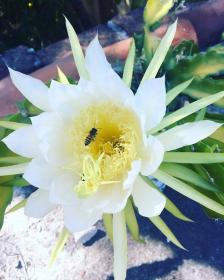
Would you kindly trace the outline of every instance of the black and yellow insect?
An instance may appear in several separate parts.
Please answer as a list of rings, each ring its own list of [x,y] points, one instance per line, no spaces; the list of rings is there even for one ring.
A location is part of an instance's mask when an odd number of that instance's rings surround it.
[[[94,141],[97,135],[98,129],[97,130],[94,126],[89,132],[89,133],[85,139],[85,146],[87,146],[92,142]]]

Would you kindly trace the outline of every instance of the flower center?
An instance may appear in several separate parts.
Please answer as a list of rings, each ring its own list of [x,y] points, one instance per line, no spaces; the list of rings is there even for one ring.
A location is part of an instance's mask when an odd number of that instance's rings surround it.
[[[139,135],[141,135],[138,121],[134,112],[127,108],[113,104],[108,102],[91,105],[83,110],[75,121],[72,130],[73,147],[74,155],[76,159],[74,167],[81,177],[79,184],[75,187],[75,191],[82,197],[90,195],[97,191],[100,185],[114,183],[122,180],[127,171],[130,169],[132,161],[136,159],[138,143],[140,139]]]

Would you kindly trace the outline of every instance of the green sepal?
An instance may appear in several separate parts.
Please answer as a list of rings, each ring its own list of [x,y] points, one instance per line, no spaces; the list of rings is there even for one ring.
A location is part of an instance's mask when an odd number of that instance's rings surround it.
[[[135,53],[136,51],[135,42],[133,38],[132,41],[128,55],[128,56],[125,62],[123,74],[123,80],[125,84],[129,87],[131,87],[133,73],[135,58]]]
[[[190,86],[186,88],[183,92],[185,94],[195,99],[199,99],[216,93],[222,91],[224,87],[224,80],[222,79],[216,79],[209,77],[207,77],[202,79],[198,78],[196,79],[195,77],[194,81],[190,84]],[[224,107],[224,98],[223,98],[213,103],[216,104],[217,106]]]
[[[8,210],[5,214],[6,215],[14,212],[24,207],[25,207],[27,200],[28,199],[24,199],[22,200],[14,206]]]
[[[224,215],[224,206],[216,201],[205,195],[204,194],[203,192],[199,192],[198,190],[182,181],[173,177],[165,172],[159,169],[154,173],[154,177],[176,191],[189,198],[206,207],[222,215]]]
[[[184,215],[170,199],[154,184],[153,181],[148,178],[149,177],[143,176],[141,174],[141,177],[147,184],[161,193],[166,199],[165,209],[169,212],[174,216],[179,219],[182,220],[190,222],[194,222],[193,221]]]
[[[49,263],[49,267],[51,267],[55,262],[58,256],[62,250],[63,250],[64,246],[68,240],[70,235],[70,233],[67,228],[64,227],[58,238],[57,242],[55,246],[52,251]]]
[[[157,216],[155,217],[150,217],[149,220],[164,234],[167,238],[167,239],[180,248],[184,250],[186,250],[178,240],[170,229],[166,224],[161,218],[162,217]]]
[[[111,214],[103,214],[103,221],[105,230],[108,236],[112,243],[113,241],[113,215]]]
[[[211,136],[210,134],[210,138],[212,138],[220,142],[222,142],[220,143],[218,143],[219,147],[221,144],[222,143],[224,144],[224,126],[223,126],[221,127],[215,131]]]
[[[193,164],[203,164],[220,163],[224,162],[224,153],[218,153],[200,152],[165,152],[164,157],[164,162],[174,163]]]
[[[146,70],[142,79],[141,83],[148,79],[153,78],[155,78],[168,52],[174,38],[176,31],[177,25],[177,21],[176,21],[171,25],[170,25],[166,33],[160,42],[160,43],[154,54],[152,59]]]
[[[59,82],[63,83],[64,84],[69,84],[69,80],[68,79],[62,70],[58,67],[57,66],[58,78]]]
[[[171,200],[166,196],[166,202],[165,209],[169,212],[175,217],[186,222],[194,222],[194,221],[183,214]]]
[[[7,188],[3,186],[0,186],[0,229],[2,228],[4,220],[4,217],[7,206],[11,203],[13,195],[13,188]]]
[[[197,173],[191,169],[183,165],[174,163],[162,163],[160,166],[160,170],[167,172],[169,174],[174,177],[197,186],[203,189],[205,189],[213,192],[217,192],[221,191],[215,184],[210,182],[202,177]]]
[[[144,243],[144,240],[140,238],[138,222],[137,221],[134,209],[131,199],[129,198],[127,202],[126,206],[124,210],[125,216],[125,220],[128,228],[134,240],[135,240],[139,242]]]
[[[167,92],[166,97],[166,106],[170,104],[179,94],[186,90],[192,82],[193,78],[191,79],[190,79],[180,84],[179,84]]]
[[[42,110],[33,105],[30,101],[25,98],[21,101],[18,101],[16,104],[18,109],[20,113],[20,116],[17,117],[17,122],[26,122],[30,123],[30,119],[28,117],[36,116],[43,112]],[[21,116],[25,118],[26,119],[21,118]],[[22,119],[19,119],[20,118]]]
[[[224,97],[224,90],[220,92],[215,94],[201,99],[193,102],[185,106],[166,116],[163,119],[156,127],[147,132],[147,134],[153,134],[177,122],[206,107],[214,103]]]

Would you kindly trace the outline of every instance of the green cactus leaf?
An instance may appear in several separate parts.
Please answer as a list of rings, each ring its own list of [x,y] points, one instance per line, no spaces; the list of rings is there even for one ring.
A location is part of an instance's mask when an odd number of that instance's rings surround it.
[[[207,77],[203,79],[194,79],[190,85],[185,89],[183,93],[195,99],[199,99],[216,93],[223,90],[224,88],[224,79],[219,79],[219,80],[208,77]],[[224,107],[224,98],[221,99],[214,103],[215,104],[221,107]]]
[[[197,78],[201,78],[201,79],[224,71],[224,48],[220,49],[210,49],[206,52],[196,54],[192,56],[182,59],[180,59],[176,66],[166,74],[169,80],[171,80],[174,85],[187,80],[193,77]]]

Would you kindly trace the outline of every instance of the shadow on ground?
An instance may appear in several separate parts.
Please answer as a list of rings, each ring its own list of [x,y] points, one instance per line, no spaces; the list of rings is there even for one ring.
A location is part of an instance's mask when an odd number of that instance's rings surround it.
[[[136,279],[141,280],[153,280],[159,277],[165,276],[182,264],[184,260],[190,259],[200,263],[206,264],[223,273],[224,271],[224,222],[221,221],[209,220],[199,205],[188,199],[167,188],[165,192],[170,199],[175,202],[178,206],[187,216],[195,221],[194,223],[188,223],[178,220],[168,213],[164,211],[162,217],[166,222],[179,240],[188,251],[184,251],[172,244],[167,242],[166,238],[146,219],[138,217],[142,235],[145,236],[149,235],[153,239],[159,240],[164,242],[170,246],[176,256],[172,259],[168,259],[160,262],[155,262],[151,264],[146,264],[136,267],[130,268],[127,273],[127,280],[132,280]],[[112,280],[114,276],[110,276],[106,280]]]

